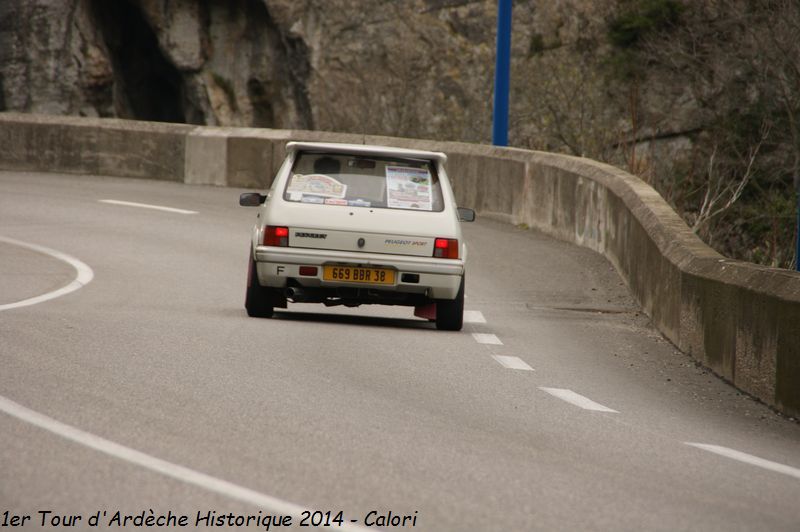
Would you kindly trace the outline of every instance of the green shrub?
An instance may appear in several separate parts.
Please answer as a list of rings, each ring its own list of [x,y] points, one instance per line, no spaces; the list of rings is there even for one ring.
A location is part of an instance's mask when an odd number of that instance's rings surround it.
[[[538,55],[545,51],[544,38],[542,34],[538,33],[534,33],[531,38],[529,49],[529,56]]]
[[[621,13],[616,17],[610,20],[608,24],[608,36],[612,45],[622,48],[628,48],[635,47],[647,33],[659,31],[675,26],[679,21],[680,15],[684,7],[678,0],[626,0],[623,5]]]

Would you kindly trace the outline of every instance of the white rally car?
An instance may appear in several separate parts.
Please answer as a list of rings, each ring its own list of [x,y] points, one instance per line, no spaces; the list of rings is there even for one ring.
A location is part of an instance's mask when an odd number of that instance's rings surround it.
[[[355,306],[363,304],[414,305],[416,315],[434,321],[439,329],[458,330],[462,329],[466,249],[459,222],[475,220],[474,210],[457,207],[445,170],[446,155],[442,153],[363,145],[291,142],[287,146],[287,156],[267,194],[243,193],[239,205],[260,207],[253,231],[245,306],[250,317],[270,317],[275,307],[286,308],[287,302]]]

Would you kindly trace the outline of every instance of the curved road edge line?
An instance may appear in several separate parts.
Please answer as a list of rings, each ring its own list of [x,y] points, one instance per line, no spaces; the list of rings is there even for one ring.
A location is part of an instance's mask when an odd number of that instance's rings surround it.
[[[158,458],[71,426],[32,410],[0,395],[0,411],[71,441],[113,457],[163,475],[254,506],[300,519],[302,512],[312,510],[232,483]],[[345,522],[337,530],[355,532],[367,529]]]
[[[78,274],[74,280],[65,286],[50,292],[37,296],[12,303],[4,304],[0,304],[0,311],[15,309],[36,304],[63,296],[79,289],[91,282],[94,277],[94,272],[88,265],[76,258],[56,250],[42,246],[21,241],[7,237],[0,236],[0,242],[11,244],[50,256],[67,263],[73,267]]]

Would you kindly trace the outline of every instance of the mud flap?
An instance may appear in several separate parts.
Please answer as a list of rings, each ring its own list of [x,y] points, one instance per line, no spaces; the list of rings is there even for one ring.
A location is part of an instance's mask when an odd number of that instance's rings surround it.
[[[428,304],[415,306],[414,315],[418,317],[434,321],[436,320],[436,303],[430,303]]]

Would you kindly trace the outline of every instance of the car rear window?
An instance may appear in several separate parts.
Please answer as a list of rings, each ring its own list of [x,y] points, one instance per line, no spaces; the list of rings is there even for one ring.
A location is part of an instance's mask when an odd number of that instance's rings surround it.
[[[443,208],[441,187],[433,164],[429,160],[322,153],[301,152],[295,159],[284,193],[284,199],[288,201],[339,206],[381,208],[441,212]]]

